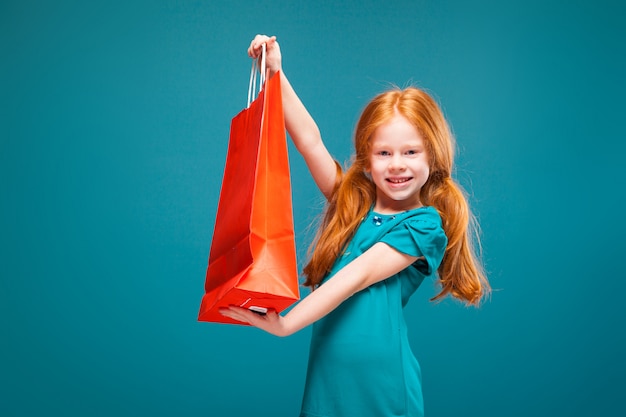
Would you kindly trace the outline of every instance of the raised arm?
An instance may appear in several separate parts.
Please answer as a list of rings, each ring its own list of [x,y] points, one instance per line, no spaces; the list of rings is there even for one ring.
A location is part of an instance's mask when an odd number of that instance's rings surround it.
[[[380,241],[343,268],[326,282],[306,297],[284,316],[271,311],[263,317],[245,308],[235,307],[219,310],[222,314],[234,319],[251,324],[277,336],[287,336],[294,333],[325,316],[332,311],[353,294],[389,277],[404,269],[415,262],[418,258],[404,254],[381,242]],[[382,258],[386,262],[379,262]]]
[[[282,58],[279,45],[275,36],[271,37],[263,35],[257,35],[251,43],[248,52],[250,57],[257,58],[261,52],[263,43],[266,45],[266,63],[270,76],[280,71],[283,104],[286,128],[297,149],[303,157],[316,184],[327,199],[331,196],[337,178],[337,168],[334,160],[323,143],[319,129],[317,125],[299,98],[282,70]]]

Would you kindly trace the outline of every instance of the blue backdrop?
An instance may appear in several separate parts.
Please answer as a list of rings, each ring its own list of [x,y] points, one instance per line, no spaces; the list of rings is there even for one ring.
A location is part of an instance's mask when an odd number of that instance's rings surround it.
[[[390,84],[423,86],[441,102],[459,142],[457,178],[467,189],[482,226],[485,263],[496,293],[481,309],[468,309],[450,300],[435,305],[427,300],[437,291],[432,281],[424,283],[407,309],[412,344],[423,369],[427,415],[480,417],[625,415],[622,396],[626,388],[624,274],[619,258],[624,252],[623,188],[625,61],[624,7],[610,1],[320,1],[316,2],[188,1],[3,1],[0,5],[0,384],[0,413],[4,416],[297,416],[305,374],[309,329],[283,340],[250,328],[196,322],[227,147],[230,119],[245,106],[250,63],[245,50],[256,32],[278,35],[287,75],[318,122],[330,149],[340,161],[349,159],[353,126],[365,102]],[[302,262],[310,238],[307,227],[323,205],[303,163],[291,147],[297,244]]]

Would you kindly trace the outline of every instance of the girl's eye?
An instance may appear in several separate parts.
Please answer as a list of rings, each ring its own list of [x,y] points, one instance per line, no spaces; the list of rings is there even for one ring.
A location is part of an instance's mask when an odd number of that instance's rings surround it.
[[[389,154],[389,152],[387,151],[382,150],[384,151],[379,151],[379,155],[384,156],[388,156]]]
[[[408,156],[409,155],[415,155],[419,153],[420,152],[416,149],[411,149],[406,152]]]

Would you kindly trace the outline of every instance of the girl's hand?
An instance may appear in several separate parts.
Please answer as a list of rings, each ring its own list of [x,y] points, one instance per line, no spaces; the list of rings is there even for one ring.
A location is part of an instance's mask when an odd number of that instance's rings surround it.
[[[287,329],[285,325],[285,319],[274,310],[270,310],[264,315],[256,313],[248,309],[234,306],[230,306],[227,308],[222,308],[219,310],[220,314],[235,320],[249,324],[259,328],[271,334],[282,337],[291,334]]]
[[[258,58],[262,52],[262,45],[266,44],[266,66],[270,73],[270,76],[280,70],[282,65],[282,59],[279,45],[276,40],[276,36],[256,35],[252,41],[248,49],[248,55],[254,59]]]

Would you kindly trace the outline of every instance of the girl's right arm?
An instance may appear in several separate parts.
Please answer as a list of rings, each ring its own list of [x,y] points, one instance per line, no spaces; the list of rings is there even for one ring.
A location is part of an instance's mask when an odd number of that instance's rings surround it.
[[[354,294],[397,273],[413,264],[418,258],[402,253],[383,242],[379,242],[344,267],[322,285],[308,295],[283,317],[271,309],[266,315],[261,316],[245,308],[234,306],[220,309],[221,314],[236,320],[253,325],[277,336],[287,336],[296,332],[325,316],[336,308],[345,300]]]
[[[337,177],[337,165],[325,146],[322,140],[319,128],[301,101],[282,70],[282,59],[280,49],[275,36],[271,37],[263,35],[257,35],[251,43],[248,52],[250,57],[257,58],[261,52],[262,44],[266,44],[266,64],[271,76],[280,70],[283,106],[286,128],[296,147],[304,159],[317,186],[327,199],[330,198],[335,186]]]

